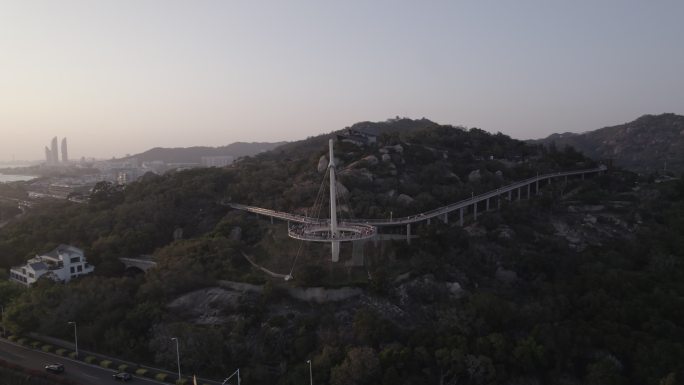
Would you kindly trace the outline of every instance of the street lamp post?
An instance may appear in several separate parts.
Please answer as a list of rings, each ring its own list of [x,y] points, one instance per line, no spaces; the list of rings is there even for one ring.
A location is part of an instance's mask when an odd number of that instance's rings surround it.
[[[309,363],[310,381],[310,385],[313,385],[312,374],[312,364],[311,360],[307,360],[308,365]]]
[[[2,333],[3,338],[4,338],[6,334],[4,322],[4,306],[2,305],[0,305],[0,314],[1,318],[0,318],[2,323],[2,327],[3,335]]]
[[[170,339],[174,341],[175,341],[176,345],[177,358],[178,376],[178,380],[182,379],[181,378],[180,356],[179,353],[179,343],[177,338],[175,337],[174,337]]]
[[[74,329],[74,334],[75,348],[75,352],[76,358],[77,360],[79,356],[78,347],[77,329],[77,325],[75,321],[69,321],[68,323],[69,325],[73,325]]]
[[[241,383],[240,373],[240,369],[238,368],[237,370],[223,381],[222,384],[223,385],[227,384],[230,379],[234,376],[237,375],[237,377],[238,385],[242,384]]]

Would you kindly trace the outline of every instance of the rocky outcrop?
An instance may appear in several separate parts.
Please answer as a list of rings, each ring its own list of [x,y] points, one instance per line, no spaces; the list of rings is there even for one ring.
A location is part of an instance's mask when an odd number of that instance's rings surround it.
[[[242,293],[235,291],[217,287],[212,287],[191,292],[177,298],[167,305],[172,312],[186,314],[193,318],[197,324],[220,324],[226,321],[227,317],[222,312],[223,309],[233,309],[238,306]]]
[[[358,288],[351,288],[351,287],[335,289],[328,289],[320,287],[315,287],[311,288],[291,288],[287,289],[287,293],[293,298],[303,301],[321,303],[343,301],[363,294],[362,290]]]

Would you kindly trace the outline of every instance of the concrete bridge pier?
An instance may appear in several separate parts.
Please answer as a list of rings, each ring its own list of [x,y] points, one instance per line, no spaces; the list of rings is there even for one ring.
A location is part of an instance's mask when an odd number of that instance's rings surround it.
[[[489,211],[490,209],[490,200],[488,197],[486,200],[486,211]]]
[[[473,214],[474,220],[477,220],[477,202],[473,204]]]
[[[497,209],[500,209],[501,207],[501,196],[499,195],[497,195]]]
[[[531,184],[528,184],[527,187],[527,198],[530,199],[531,197]]]
[[[508,192],[508,201],[511,202],[512,200],[512,192],[510,189]]]
[[[431,223],[431,218],[428,218],[427,220],[427,224],[430,225]]]
[[[445,224],[448,224],[448,213],[444,213],[444,217],[443,220]]]
[[[536,186],[535,191],[536,195],[539,195],[539,181],[537,178],[536,182]]]
[[[274,219],[271,215],[270,220],[270,221],[273,226],[274,222]]]
[[[407,224],[406,230],[407,240],[407,244],[410,244],[411,242],[411,223]]]
[[[521,200],[521,193],[522,187],[519,187],[518,190],[518,200]]]
[[[464,214],[464,209],[462,208],[460,208],[459,213],[460,217],[459,218],[459,226],[463,227],[464,222],[463,218]]]
[[[583,172],[581,175],[581,179],[584,180],[585,179],[585,175]]]

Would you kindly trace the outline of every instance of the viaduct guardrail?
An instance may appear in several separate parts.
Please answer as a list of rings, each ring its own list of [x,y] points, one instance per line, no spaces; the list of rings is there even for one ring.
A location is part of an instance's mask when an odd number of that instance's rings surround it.
[[[386,219],[354,219],[341,221],[340,223],[361,223],[376,226],[394,226],[407,225],[407,235],[410,235],[410,225],[417,222],[428,221],[434,218],[440,218],[448,223],[448,213],[459,210],[459,224],[463,225],[464,210],[472,206],[472,212],[475,219],[477,218],[478,203],[485,202],[486,210],[490,210],[490,199],[507,195],[508,201],[513,199],[513,192],[517,190],[517,198],[522,199],[522,189],[527,188],[527,198],[531,193],[531,186],[535,184],[535,191],[539,191],[539,183],[545,181],[549,183],[555,178],[566,178],[572,176],[581,176],[583,180],[585,175],[604,172],[608,168],[602,165],[596,168],[543,174],[520,181],[444,206],[410,216]],[[223,204],[235,209],[286,221],[308,224],[327,224],[329,220],[316,218],[263,208],[224,201]],[[497,208],[501,200],[497,199]]]

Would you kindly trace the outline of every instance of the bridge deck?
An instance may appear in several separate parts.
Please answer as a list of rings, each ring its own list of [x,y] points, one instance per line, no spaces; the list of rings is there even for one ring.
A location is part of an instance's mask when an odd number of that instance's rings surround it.
[[[394,226],[415,223],[442,216],[451,212],[485,201],[489,199],[541,181],[547,180],[558,177],[563,177],[595,173],[604,171],[607,169],[604,165],[596,168],[590,169],[571,171],[552,173],[540,175],[510,184],[461,201],[450,204],[439,208],[409,216],[390,219],[361,219],[341,221],[339,225],[349,225],[360,223],[376,226]],[[228,202],[222,202],[226,205],[232,208],[257,214],[292,222],[323,225],[330,222],[326,219],[320,219],[273,210],[251,206]]]

